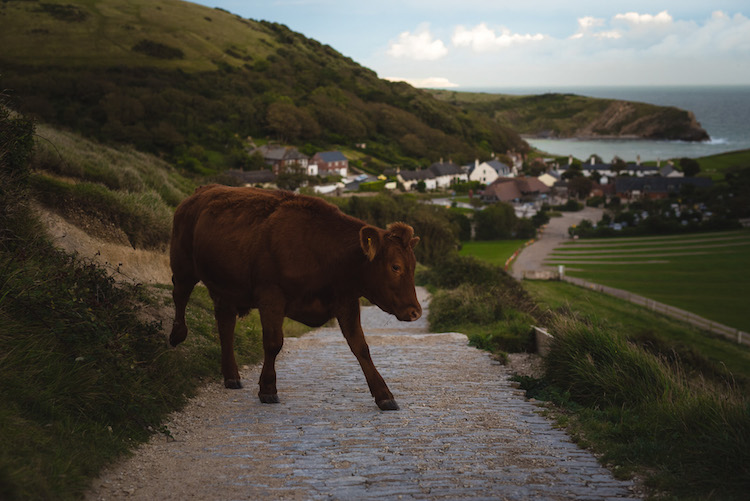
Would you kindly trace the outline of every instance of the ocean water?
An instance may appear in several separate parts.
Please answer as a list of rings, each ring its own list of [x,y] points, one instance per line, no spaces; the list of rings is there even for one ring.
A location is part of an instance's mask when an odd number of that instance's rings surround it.
[[[710,136],[710,141],[695,143],[676,141],[624,140],[527,139],[533,147],[557,156],[572,155],[583,160],[596,153],[605,161],[610,161],[615,155],[629,162],[634,162],[639,155],[642,161],[687,157],[693,158],[750,148],[750,86],[655,86],[651,87],[545,87],[458,89],[469,91],[526,95],[552,92],[569,93],[594,97],[619,99],[679,107],[693,112],[700,123]]]

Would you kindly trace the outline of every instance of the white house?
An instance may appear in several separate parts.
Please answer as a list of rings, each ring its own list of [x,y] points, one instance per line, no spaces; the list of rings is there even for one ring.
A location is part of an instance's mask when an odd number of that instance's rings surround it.
[[[429,171],[435,175],[435,180],[437,188],[446,188],[455,183],[463,181],[464,182],[468,181],[468,175],[462,171],[459,166],[451,162],[446,163],[442,162],[434,163],[429,167]]]
[[[398,181],[403,185],[406,191],[414,190],[419,182],[424,181],[426,190],[433,190],[437,188],[437,180],[433,172],[429,170],[419,170],[415,171],[405,170],[399,172],[397,176]]]
[[[469,169],[468,177],[470,181],[478,181],[488,185],[495,181],[499,177],[512,177],[513,173],[511,168],[505,164],[497,160],[491,160],[480,164],[478,160],[475,160],[475,165]]]

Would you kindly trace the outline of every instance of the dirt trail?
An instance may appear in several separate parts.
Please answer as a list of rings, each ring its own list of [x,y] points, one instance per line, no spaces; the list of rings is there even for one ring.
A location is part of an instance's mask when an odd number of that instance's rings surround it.
[[[468,346],[464,334],[427,332],[426,315],[415,324],[403,323],[373,307],[363,308],[363,322],[374,360],[402,408],[399,412],[380,412],[371,397],[359,366],[337,328],[320,329],[298,339],[288,339],[277,363],[280,405],[261,404],[256,397],[259,366],[243,369],[244,390],[225,390],[218,382],[208,386],[181,412],[174,414],[167,424],[175,440],[158,435],[126,461],[113,467],[95,482],[85,499],[342,499],[635,499],[634,483],[618,481],[587,452],[572,444],[564,432],[554,428],[509,380],[509,371],[484,352]]]

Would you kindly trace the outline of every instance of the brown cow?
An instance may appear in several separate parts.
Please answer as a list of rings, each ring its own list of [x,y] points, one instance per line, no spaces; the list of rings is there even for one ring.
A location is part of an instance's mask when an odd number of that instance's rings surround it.
[[[236,317],[254,308],[259,309],[263,333],[264,361],[259,383],[259,399],[265,403],[278,403],[274,362],[283,345],[282,321],[285,316],[314,327],[321,326],[333,317],[337,318],[342,332],[362,368],[372,395],[381,410],[396,410],[399,406],[372,362],[360,322],[359,298],[363,296],[401,321],[417,321],[422,312],[414,287],[415,259],[413,249],[419,240],[409,225],[394,222],[385,231],[344,214],[336,207],[320,199],[287,192],[211,185],[199,188],[177,208],[174,217],[170,254],[174,288],[175,318],[169,341],[173,347],[186,339],[185,308],[196,282],[202,281],[212,296],[221,344],[223,377],[227,388],[242,388],[232,346]]]

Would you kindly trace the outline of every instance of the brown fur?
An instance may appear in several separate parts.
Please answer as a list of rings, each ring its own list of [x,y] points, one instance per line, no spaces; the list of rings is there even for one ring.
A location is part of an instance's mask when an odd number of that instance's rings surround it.
[[[361,366],[373,396],[382,409],[398,408],[392,395],[372,363],[359,320],[359,297],[364,297],[401,320],[416,320],[421,314],[414,287],[414,247],[420,238],[413,236],[413,228],[403,223],[392,223],[385,231],[346,215],[334,206],[320,199],[286,192],[212,185],[199,188],[176,209],[170,251],[176,311],[170,342],[175,346],[186,338],[185,306],[195,284],[202,280],[213,298],[222,348],[222,369],[227,387],[241,387],[233,351],[233,334],[236,316],[257,307],[261,317],[265,358],[260,380],[259,398],[265,402],[277,402],[274,363],[283,343],[282,320],[286,316],[311,326],[318,326],[335,317]]]

